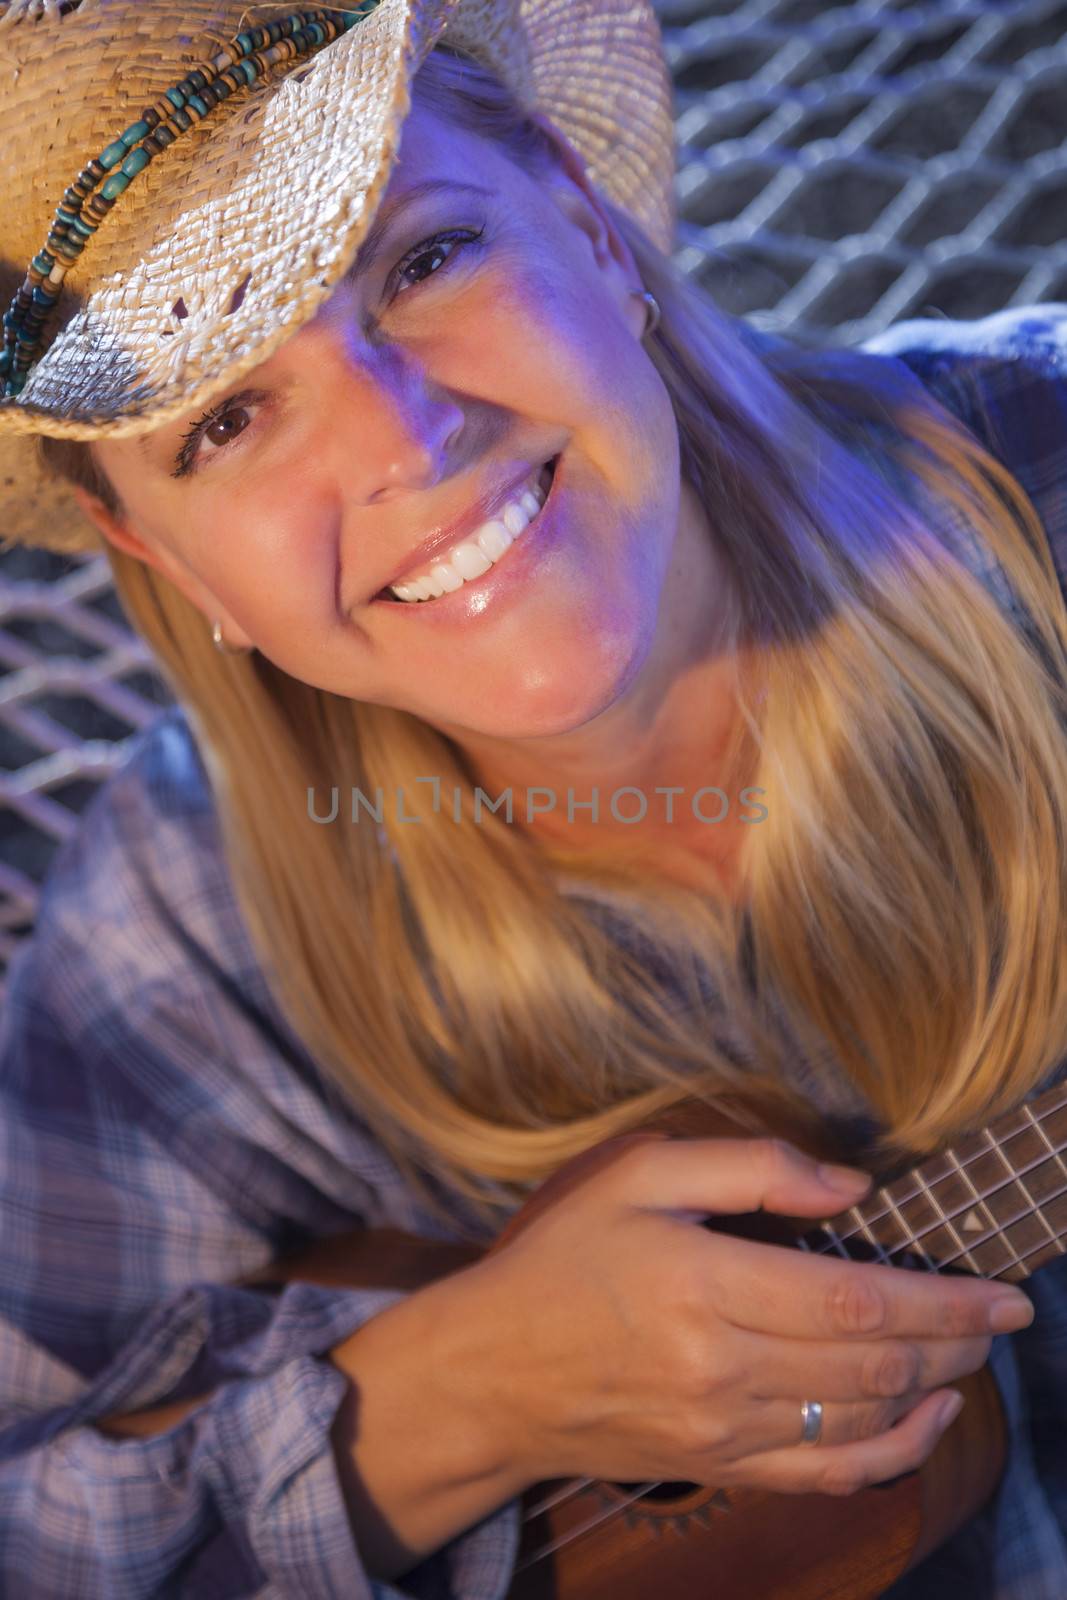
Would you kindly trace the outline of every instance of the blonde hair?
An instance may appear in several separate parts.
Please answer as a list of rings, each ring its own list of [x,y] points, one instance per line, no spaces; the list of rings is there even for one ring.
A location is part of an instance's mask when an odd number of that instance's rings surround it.
[[[635,850],[591,858],[544,846],[490,812],[476,825],[401,826],[384,807],[385,848],[374,826],[312,826],[308,790],[418,795],[421,774],[471,790],[463,750],[413,715],[325,692],[287,675],[259,653],[223,659],[203,615],[150,567],[109,544],[107,552],[122,605],[188,712],[211,777],[235,889],[271,988],[298,1036],[384,1144],[428,1205],[441,1207],[426,1172],[463,1193],[490,1228],[563,1160],[691,1096],[823,1142],[826,1127],[794,1080],[798,1048],[827,1052],[886,1128],[877,1150],[925,1152],[1020,1101],[1067,1051],[1067,742],[1067,614],[1042,527],[1020,484],[933,398],[894,390],[894,362],[785,343],[759,351],[624,213],[604,201],[663,314],[646,347],[671,397],[679,429],[682,474],[700,497],[739,595],[738,633],[757,666],[742,705],[768,819],[744,836],[744,902],[663,882]],[[415,91],[434,110],[500,144],[524,170],[543,174],[556,156],[498,81],[463,55],[438,47],[423,64]],[[1032,639],[1004,611],[907,486],[922,485],[984,540],[1034,622]],[[41,438],[48,465],[117,508],[118,500],[84,444]],[[559,884],[578,881],[611,891],[633,936],[622,944]],[[886,434],[881,453],[850,447],[846,432],[868,422]],[[679,988],[665,994],[658,959]]]

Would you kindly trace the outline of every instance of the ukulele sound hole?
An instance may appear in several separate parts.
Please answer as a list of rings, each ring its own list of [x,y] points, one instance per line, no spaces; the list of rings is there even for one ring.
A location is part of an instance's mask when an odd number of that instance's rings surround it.
[[[687,1498],[701,1486],[687,1482],[662,1482],[647,1490],[641,1497],[641,1501],[662,1502]],[[643,1487],[638,1481],[627,1483],[614,1483],[613,1487],[627,1494],[637,1493]]]

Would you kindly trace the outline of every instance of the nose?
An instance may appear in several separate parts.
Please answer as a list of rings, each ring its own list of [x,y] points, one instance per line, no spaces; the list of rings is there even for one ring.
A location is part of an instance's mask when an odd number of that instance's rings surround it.
[[[323,438],[329,442],[335,479],[344,507],[375,507],[436,482],[450,456],[450,446],[464,424],[464,413],[447,392],[427,373],[425,363],[397,345],[364,336],[349,322],[317,331],[315,358],[321,381]]]

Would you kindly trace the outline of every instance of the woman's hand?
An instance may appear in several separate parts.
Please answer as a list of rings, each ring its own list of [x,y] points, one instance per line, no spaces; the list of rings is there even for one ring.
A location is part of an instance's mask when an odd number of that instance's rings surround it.
[[[819,1219],[837,1215],[863,1196],[860,1182],[851,1192],[828,1188],[814,1162],[786,1142],[768,1139],[673,1139],[644,1136],[616,1141],[621,1147],[568,1190],[565,1203],[549,1205],[481,1261],[452,1278],[467,1304],[440,1342],[453,1382],[492,1411],[506,1452],[524,1484],[572,1475],[617,1481],[667,1480],[792,1492],[848,1493],[922,1465],[939,1439],[951,1383],[986,1363],[993,1331],[1009,1331],[990,1311],[1007,1301],[1021,1327],[1033,1317],[1027,1297],[1006,1285],[858,1263],[731,1237],[697,1226],[708,1214],[768,1211]],[[801,1445],[801,1401],[824,1405],[822,1438],[816,1447]]]

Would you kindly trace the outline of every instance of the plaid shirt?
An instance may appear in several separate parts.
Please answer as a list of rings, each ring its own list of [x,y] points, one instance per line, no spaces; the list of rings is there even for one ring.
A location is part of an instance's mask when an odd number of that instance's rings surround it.
[[[370,1580],[361,1564],[338,1483],[328,1434],[345,1384],[324,1353],[401,1294],[292,1284],[279,1291],[228,1286],[281,1253],[357,1226],[391,1224],[436,1238],[452,1235],[420,1207],[385,1152],[304,1051],[273,1005],[231,891],[206,775],[182,709],[173,707],[136,740],[130,760],[104,786],[51,866],[33,936],[14,957],[0,1040],[0,1593],[15,1600],[274,1597],[278,1600],[499,1600],[507,1591],[519,1534],[518,1502],[504,1506],[391,1584]],[[1030,1330],[995,1340],[991,1357],[1010,1423],[1007,1471],[988,1510],[889,1593],[897,1600],[1064,1600],[1067,1576],[1067,1264],[1057,1261],[1028,1282],[1038,1313]],[[1005,312],[974,323],[918,319],[869,342],[900,381],[924,383],[990,442],[1035,500],[1067,584],[1067,304]],[[171,1429],[148,1439],[110,1439],[92,1427],[93,1419],[214,1390],[212,1399]],[[827,1107],[848,1108],[848,1093],[825,1086]]]

